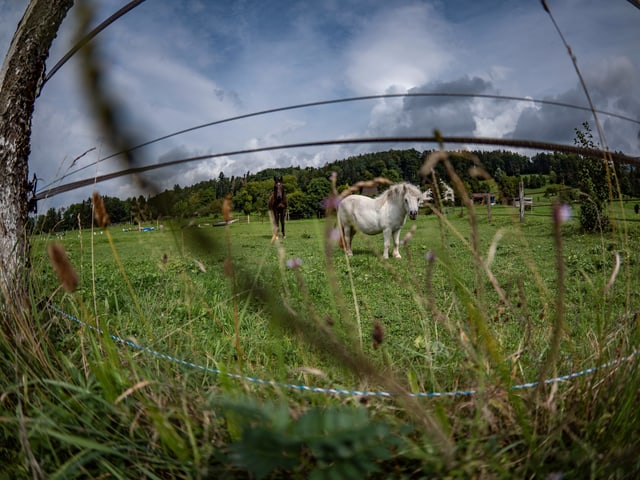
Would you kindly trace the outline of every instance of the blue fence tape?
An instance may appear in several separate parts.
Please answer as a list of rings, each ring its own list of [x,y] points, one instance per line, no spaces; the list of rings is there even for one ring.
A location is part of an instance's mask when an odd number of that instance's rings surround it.
[[[191,362],[157,351],[122,338],[113,334],[108,336],[116,342],[163,359],[188,367],[217,375],[223,375],[231,379],[245,381],[256,384],[277,387],[306,392],[353,396],[390,398],[401,395],[397,393],[380,391],[364,391],[307,386],[262,379],[223,371]],[[621,359],[613,360],[598,366],[561,376],[544,380],[543,384],[550,384],[562,382],[594,373],[599,370],[612,367],[620,363],[631,359],[640,354],[638,350],[630,355]],[[478,392],[474,389],[443,392],[428,392],[408,393],[410,397],[424,398],[455,397],[472,396]],[[80,325],[98,333],[104,336],[104,331],[98,328],[88,324],[53,305],[49,305],[49,308]],[[541,382],[535,381],[509,387],[513,390],[522,390],[536,387]]]

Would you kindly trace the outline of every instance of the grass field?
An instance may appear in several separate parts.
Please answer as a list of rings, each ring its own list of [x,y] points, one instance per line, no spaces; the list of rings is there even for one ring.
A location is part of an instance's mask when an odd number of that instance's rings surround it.
[[[637,341],[640,306],[637,226],[632,204],[625,207],[627,222],[615,221],[613,231],[598,235],[581,235],[576,219],[568,221],[554,234],[551,205],[536,207],[521,224],[514,208],[494,205],[491,220],[482,206],[475,214],[452,207],[446,216],[420,215],[415,222],[407,221],[401,259],[382,260],[382,237],[357,235],[351,259],[327,239],[334,224],[321,219],[288,222],[286,240],[272,243],[270,225],[263,219],[242,220],[225,227],[212,227],[210,218],[186,226],[169,222],[151,232],[123,231],[124,225],[103,230],[69,232],[60,240],[81,280],[76,294],[62,293],[44,250],[54,238],[34,237],[33,260],[38,295],[79,320],[85,327],[56,312],[44,325],[65,365],[99,384],[95,396],[120,406],[123,394],[145,405],[139,412],[154,428],[136,425],[162,445],[170,459],[189,459],[189,468],[172,464],[163,472],[198,478],[219,461],[229,475],[307,473],[347,479],[349,469],[360,464],[362,473],[377,470],[398,476],[419,472],[466,477],[573,475],[588,472],[623,478],[620,468],[640,469],[629,455],[639,436],[633,432],[638,410],[632,403],[636,391],[635,358],[565,382],[511,390],[525,383],[578,372],[633,354]],[[396,399],[300,392],[282,384],[372,392],[417,393],[476,391],[473,395],[417,399],[400,395]],[[364,457],[349,451],[339,469],[334,457],[322,463],[311,439],[324,438],[328,446],[338,448],[344,436]],[[216,374],[101,337],[85,326],[91,324],[136,345],[221,372]],[[288,447],[275,440],[283,435],[311,448],[312,454],[295,452],[307,461],[286,463]],[[359,417],[362,406],[342,417],[335,406],[364,403],[371,418]],[[216,408],[225,411],[223,424],[213,431],[202,430],[202,420],[215,423]],[[221,407],[211,407],[213,392],[231,399]],[[342,426],[337,437],[324,422],[327,418]],[[262,425],[260,447],[253,444],[256,425]],[[213,443],[231,456],[217,459]],[[278,382],[275,386],[254,382],[246,377]],[[379,439],[369,445],[358,444],[369,436]],[[384,437],[400,441],[400,446],[386,444]],[[404,425],[412,425],[412,433],[400,434]],[[325,412],[322,421],[314,416],[318,408]],[[266,440],[276,450],[264,453]],[[241,418],[253,418],[249,429]],[[251,463],[263,459],[263,470]],[[130,444],[138,436],[130,429]],[[376,455],[372,445],[384,446]]]

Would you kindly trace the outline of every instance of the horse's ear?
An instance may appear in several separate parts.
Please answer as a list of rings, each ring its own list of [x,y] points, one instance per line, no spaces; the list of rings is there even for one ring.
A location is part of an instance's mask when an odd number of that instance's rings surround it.
[[[276,182],[277,184],[278,179],[277,181],[277,176],[274,175],[273,179],[275,183]]]

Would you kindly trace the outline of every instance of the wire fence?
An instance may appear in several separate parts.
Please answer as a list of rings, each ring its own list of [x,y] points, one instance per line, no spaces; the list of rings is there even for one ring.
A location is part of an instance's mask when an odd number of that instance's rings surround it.
[[[419,398],[466,397],[474,395],[480,391],[473,389],[437,392],[410,392],[364,391],[352,389],[327,388],[269,380],[227,372],[181,359],[136,343],[113,334],[108,334],[111,339],[117,343],[124,345],[132,349],[146,353],[160,359],[172,362],[176,364],[216,375],[222,375],[237,381],[243,381],[254,384],[304,392],[316,393],[345,396],[390,398],[404,395]],[[634,359],[640,354],[639,350],[634,350],[631,354],[590,368],[557,377],[547,379],[541,382],[536,381],[510,386],[508,390],[515,391],[534,388],[541,384],[549,385],[564,382],[595,373],[602,370],[611,368]],[[104,336],[104,331],[83,321],[55,306],[50,304],[49,309],[59,314],[81,326]]]
[[[523,97],[473,93],[439,92],[413,92],[400,94],[386,94],[340,98],[279,107],[240,115],[209,122],[173,132],[139,144],[104,157],[69,172],[42,187],[34,196],[35,200],[47,198],[93,184],[102,182],[116,178],[198,161],[252,154],[269,151],[311,147],[353,144],[398,144],[402,143],[419,144],[487,145],[579,154],[588,157],[604,157],[614,162],[640,167],[640,157],[629,156],[623,153],[556,143],[523,139],[472,137],[415,136],[371,137],[319,140],[249,149],[241,149],[188,157],[142,166],[127,168],[107,174],[70,182],[54,187],[54,185],[69,177],[107,160],[121,155],[130,154],[142,148],[165,140],[201,129],[254,117],[292,110],[304,109],[334,104],[338,104],[380,99],[420,97],[449,97],[482,98],[507,101],[515,101],[545,104],[591,112],[640,125],[640,120],[612,112],[594,109],[581,105]]]

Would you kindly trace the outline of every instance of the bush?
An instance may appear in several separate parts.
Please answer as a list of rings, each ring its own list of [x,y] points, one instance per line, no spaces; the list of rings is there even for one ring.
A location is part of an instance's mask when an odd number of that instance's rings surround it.
[[[579,218],[581,228],[587,232],[603,232],[608,228],[609,220],[607,216],[604,213],[603,205],[597,202],[592,199],[588,199],[581,204]]]

